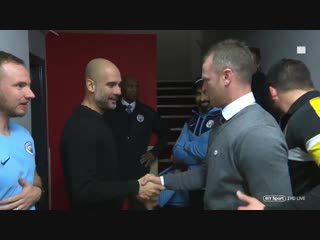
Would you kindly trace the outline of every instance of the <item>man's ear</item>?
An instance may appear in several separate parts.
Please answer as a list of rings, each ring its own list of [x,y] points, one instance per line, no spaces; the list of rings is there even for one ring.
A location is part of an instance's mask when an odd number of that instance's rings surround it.
[[[229,68],[227,68],[223,70],[223,81],[224,85],[229,85],[231,82],[232,77],[233,73],[233,71]]]
[[[95,82],[91,79],[87,79],[86,82],[86,86],[89,92],[95,92]]]
[[[269,87],[269,91],[271,98],[272,100],[273,98],[273,100],[278,98],[278,93],[276,89],[274,87],[270,86]]]

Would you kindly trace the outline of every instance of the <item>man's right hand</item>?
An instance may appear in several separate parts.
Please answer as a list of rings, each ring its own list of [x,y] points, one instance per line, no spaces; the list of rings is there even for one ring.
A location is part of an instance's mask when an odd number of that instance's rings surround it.
[[[265,206],[263,203],[262,203],[257,199],[253,197],[251,197],[245,194],[240,191],[236,191],[238,192],[236,193],[239,200],[240,200],[247,204],[246,206],[240,206],[239,205],[238,210],[264,210]]]
[[[139,197],[143,198],[144,199],[148,199],[157,197],[160,193],[160,191],[165,189],[165,187],[161,185],[160,177],[157,177],[151,174],[147,174],[138,180],[140,188],[139,189]]]
[[[161,181],[159,176],[156,176],[152,174],[147,174],[143,177],[138,180],[142,179],[141,180],[141,185],[145,185],[150,182],[158,185],[161,185]]]

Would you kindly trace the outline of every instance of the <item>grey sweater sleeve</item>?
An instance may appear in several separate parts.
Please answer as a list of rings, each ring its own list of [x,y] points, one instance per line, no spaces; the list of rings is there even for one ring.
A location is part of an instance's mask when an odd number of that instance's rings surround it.
[[[258,128],[248,129],[241,134],[241,138],[237,143],[237,149],[240,153],[238,165],[240,171],[247,183],[248,191],[250,195],[255,197],[267,204],[263,200],[265,195],[277,195],[292,196],[292,192],[288,166],[288,149],[284,137],[278,128],[270,126],[265,128]],[[273,203],[268,203],[269,207],[273,205]]]
[[[205,163],[200,165],[199,166],[199,167],[180,173],[172,174],[168,174],[163,176],[164,182],[164,184],[167,189],[176,190],[194,190],[203,188],[205,186],[206,176],[206,169],[207,167]]]

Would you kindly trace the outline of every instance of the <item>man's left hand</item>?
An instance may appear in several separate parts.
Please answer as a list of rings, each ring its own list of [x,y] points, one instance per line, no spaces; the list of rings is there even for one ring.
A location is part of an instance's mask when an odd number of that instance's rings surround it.
[[[156,157],[150,152],[146,152],[146,153],[142,155],[141,159],[141,163],[147,167],[156,160]]]
[[[39,187],[36,187],[27,182],[20,177],[19,178],[18,182],[22,187],[22,191],[18,194],[14,196],[10,197],[7,198],[0,201],[0,210],[26,210],[32,205],[40,199],[42,191]]]

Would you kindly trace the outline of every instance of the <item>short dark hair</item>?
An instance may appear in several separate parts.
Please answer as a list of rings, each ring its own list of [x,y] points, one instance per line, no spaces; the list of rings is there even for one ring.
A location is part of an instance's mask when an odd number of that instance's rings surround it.
[[[315,88],[312,81],[310,72],[306,65],[302,61],[291,59],[283,58],[272,66],[268,72],[267,77],[267,81],[268,85],[273,87],[281,91],[285,91],[297,89],[309,90],[311,88]]]
[[[14,63],[24,65],[24,61],[21,59],[12,54],[8,53],[4,51],[0,51],[0,67],[5,63],[11,62]]]
[[[260,48],[255,47],[251,47],[249,48],[252,53],[256,56],[256,63],[259,64],[261,60],[261,53]]]
[[[239,75],[242,81],[247,82],[251,84],[252,76],[254,72],[254,67],[253,62],[252,55],[246,43],[242,41],[234,39],[227,39],[217,43],[210,48],[204,56],[204,60],[208,58],[208,57],[212,57],[212,62],[216,71],[223,71],[224,68],[230,68]]]
[[[139,81],[134,76],[130,75],[125,75],[121,77],[122,80],[120,84],[120,87],[122,87],[127,81],[132,80],[133,80],[139,83]]]

